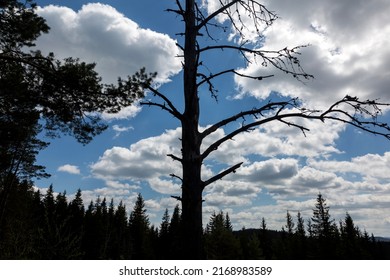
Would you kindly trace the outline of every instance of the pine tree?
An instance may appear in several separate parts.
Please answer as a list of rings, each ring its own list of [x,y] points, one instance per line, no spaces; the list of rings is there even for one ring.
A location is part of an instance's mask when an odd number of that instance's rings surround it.
[[[172,235],[169,230],[170,226],[170,219],[171,219],[169,215],[168,209],[166,209],[162,218],[162,223],[161,221],[160,228],[158,238],[159,241],[157,245],[157,257],[160,259],[168,259],[170,258],[170,254],[172,243]]]
[[[232,232],[233,230],[233,226],[232,226],[230,218],[228,213],[226,213],[225,218],[225,227],[228,231]]]
[[[294,236],[294,224],[293,219],[289,211],[287,211],[286,216],[286,227],[287,231],[286,232],[283,226],[282,231],[282,238],[280,247],[278,251],[282,251],[283,253],[282,258],[285,259],[293,259],[296,252],[294,246],[294,241],[295,243]]]
[[[149,259],[153,257],[150,236],[150,223],[147,213],[146,215],[145,203],[143,197],[139,192],[133,210],[130,215],[129,222],[129,226],[133,247],[132,257],[135,259]]]
[[[288,210],[286,216],[287,223],[286,221],[286,226],[288,235],[293,235],[294,231],[294,227],[295,225],[293,221],[293,219],[290,213],[289,212]]]
[[[183,232],[182,225],[181,210],[178,204],[177,204],[174,209],[170,222],[169,227],[169,232],[172,240],[171,245],[171,247],[169,253],[169,259],[181,259],[184,257],[183,254]]]
[[[311,219],[312,223],[311,228],[314,239],[318,242],[317,258],[326,259],[332,259],[338,257],[337,247],[338,237],[339,233],[336,225],[334,221],[329,213],[329,207],[326,203],[326,199],[319,193],[316,200],[315,209],[313,209],[313,215]]]
[[[228,225],[224,214],[222,211],[217,214],[215,212],[211,215],[205,235],[205,243],[206,259],[236,259],[241,257],[241,251],[240,244],[238,240],[233,234],[229,220],[229,225]]]
[[[313,209],[313,217],[311,218],[312,222],[312,228],[314,236],[321,239],[328,238],[332,237],[333,231],[332,233],[334,220],[332,220],[330,215],[329,212],[329,208],[330,208],[326,203],[326,199],[323,198],[322,194],[318,194],[317,201],[315,205],[315,209]]]
[[[307,257],[307,238],[305,229],[304,220],[302,217],[300,212],[298,210],[297,219],[297,225],[295,231],[295,246],[294,250],[296,259],[306,259]]]
[[[303,237],[306,237],[306,233],[305,229],[304,220],[301,215],[301,214],[298,210],[297,218],[298,224],[297,222],[296,232],[295,230],[296,235]]]
[[[114,242],[112,248],[112,254],[111,252],[112,259],[127,259],[131,258],[132,245],[128,225],[128,220],[126,207],[121,200],[115,212],[114,217],[114,221],[115,235]]]
[[[85,233],[83,236],[83,249],[85,252],[85,259],[101,259],[101,254],[103,241],[102,232],[103,232],[101,224],[101,200],[99,196],[95,202],[91,201],[85,213],[85,223],[84,221],[85,229]]]
[[[272,246],[267,227],[267,224],[265,218],[263,217],[261,221],[261,224],[259,234],[259,238],[261,249],[264,255],[265,259],[271,259],[273,255],[273,253]]]
[[[15,187],[10,190],[7,211],[5,211],[4,216],[0,238],[0,259],[22,260],[25,259],[39,259],[40,257],[37,247],[40,242],[38,228],[43,218],[39,193],[35,192],[30,181],[25,180],[21,182],[15,182]]]
[[[359,240],[361,235],[359,229],[355,225],[351,216],[347,211],[344,221],[340,221],[340,230],[341,240],[343,252],[343,258],[350,259],[361,259],[362,251],[360,247]]]

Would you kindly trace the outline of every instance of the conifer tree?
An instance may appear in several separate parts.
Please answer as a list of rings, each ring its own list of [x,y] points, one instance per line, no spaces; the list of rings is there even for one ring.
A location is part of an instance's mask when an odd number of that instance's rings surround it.
[[[217,214],[214,212],[211,216],[207,228],[205,235],[205,243],[206,259],[234,259],[240,257],[241,253],[240,243],[239,243],[238,239],[234,236],[231,228],[230,221],[228,226],[224,213],[222,211]]]
[[[148,215],[146,214],[145,203],[143,197],[139,192],[133,210],[130,215],[129,220],[129,226],[131,238],[133,246],[132,257],[135,259],[149,259],[153,257],[150,237],[150,223]]]
[[[301,214],[298,210],[297,217],[297,221],[298,221],[295,233],[299,236],[305,237],[306,235],[305,227],[304,223],[304,219],[303,219]]]
[[[295,231],[295,248],[294,250],[296,259],[306,259],[307,257],[307,238],[305,229],[304,220],[301,214],[298,210],[297,219],[297,225]]]
[[[1,225],[2,229],[0,236],[0,259],[20,260],[27,259],[36,259],[40,258],[37,248],[40,242],[38,228],[42,219],[42,213],[40,197],[33,189],[31,182],[25,180],[21,182],[15,182],[15,188],[11,189],[9,196],[7,211],[4,214],[3,224]]]
[[[115,237],[113,240],[112,251],[111,255],[113,259],[129,259],[131,256],[132,246],[128,224],[128,220],[126,207],[121,200],[114,214],[114,219]]]
[[[170,257],[170,252],[172,244],[172,235],[169,229],[170,227],[170,219],[171,219],[169,215],[168,209],[166,209],[162,218],[162,221],[160,225],[160,231],[159,229],[158,239],[159,241],[157,245],[157,257],[160,259],[169,259]]]
[[[261,224],[259,233],[259,237],[261,249],[264,255],[265,259],[271,259],[273,254],[271,240],[269,236],[267,225],[265,218],[263,217],[261,221]]]
[[[313,210],[313,215],[311,219],[312,223],[311,226],[311,230],[314,238],[317,242],[318,246],[317,251],[317,258],[326,259],[338,258],[337,246],[338,238],[339,233],[336,225],[329,212],[330,207],[327,205],[326,200],[320,192],[317,197],[315,207]]]
[[[239,238],[240,246],[242,254],[242,258],[246,260],[253,260],[262,259],[263,257],[259,238],[257,234],[255,233],[251,233],[244,228],[246,227],[243,227],[239,232]]]
[[[288,212],[290,211],[287,211],[286,218],[287,222],[286,223],[287,233],[291,236],[294,232],[294,225],[295,227],[293,220],[293,219],[290,213]]]
[[[334,220],[332,220],[330,215],[329,212],[329,208],[330,208],[326,203],[326,199],[324,198],[323,197],[321,193],[319,193],[316,200],[315,209],[313,209],[313,217],[311,218],[312,224],[312,228],[314,236],[318,238],[329,238],[332,236],[333,232],[332,233]]]
[[[359,240],[361,235],[359,229],[355,225],[351,216],[347,211],[344,221],[340,221],[340,232],[343,251],[343,258],[350,259],[360,259],[362,253],[363,253],[360,247]]]
[[[178,204],[177,204],[174,209],[170,222],[169,227],[169,232],[172,239],[171,247],[169,251],[169,259],[181,259],[184,257],[183,254],[183,232],[182,223],[181,210]]]

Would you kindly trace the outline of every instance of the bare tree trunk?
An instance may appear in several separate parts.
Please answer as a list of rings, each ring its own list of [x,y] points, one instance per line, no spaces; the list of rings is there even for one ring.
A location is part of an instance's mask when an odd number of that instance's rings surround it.
[[[203,73],[198,69],[200,54],[221,50],[235,51],[249,62],[257,57],[263,67],[271,66],[275,69],[291,75],[298,80],[314,77],[306,73],[300,64],[298,57],[301,46],[270,51],[249,47],[245,44],[245,40],[240,44],[207,45],[202,47],[198,44],[197,37],[202,34],[211,37],[210,27],[221,28],[226,31],[225,27],[212,21],[220,14],[227,15],[232,24],[232,28],[244,39],[243,29],[247,28],[240,15],[246,13],[251,18],[260,38],[262,38],[262,25],[269,26],[278,18],[275,13],[270,11],[257,0],[233,0],[225,2],[221,1],[221,7],[211,14],[205,15],[197,5],[197,0],[186,0],[184,8],[180,0],[176,0],[177,8],[167,10],[180,15],[185,23],[184,46],[179,46],[184,52],[183,74],[185,107],[183,113],[179,112],[171,101],[162,93],[150,85],[150,81],[141,75],[141,84],[164,102],[144,101],[142,105],[154,106],[164,110],[171,114],[181,122],[182,130],[182,158],[169,154],[172,159],[182,162],[182,178],[172,173],[171,176],[182,180],[182,197],[173,196],[180,200],[182,205],[182,235],[183,247],[182,254],[177,258],[194,259],[203,259],[202,195],[204,188],[231,173],[235,172],[243,163],[238,163],[202,181],[201,168],[204,160],[224,143],[232,139],[239,134],[274,121],[299,129],[304,134],[310,130],[294,120],[301,119],[338,121],[361,129],[375,135],[381,135],[390,140],[390,126],[386,123],[377,122],[377,117],[381,112],[381,108],[390,105],[372,100],[361,101],[356,97],[347,96],[337,101],[324,111],[302,108],[299,100],[295,98],[277,102],[260,103],[251,109],[234,114],[227,118],[223,119],[200,132],[199,127],[200,108],[198,94],[198,88],[203,85],[208,85],[212,96],[217,95],[213,83],[214,78],[229,74],[260,81],[274,75],[256,76],[247,75],[234,69],[226,69],[216,73]],[[214,142],[201,153],[200,149],[203,139],[224,126],[236,123],[243,120],[240,126]],[[362,116],[371,116],[373,121],[359,118]]]
[[[182,162],[183,172],[182,195],[182,214],[184,241],[184,257],[188,259],[197,259],[201,258],[202,244],[201,244],[203,228],[202,227],[202,190],[201,169],[202,161],[200,152],[200,148],[202,140],[198,131],[199,115],[199,101],[197,91],[197,60],[196,39],[197,33],[195,21],[195,5],[194,0],[186,0],[185,17],[185,32],[184,75],[184,85],[185,109],[182,120]]]

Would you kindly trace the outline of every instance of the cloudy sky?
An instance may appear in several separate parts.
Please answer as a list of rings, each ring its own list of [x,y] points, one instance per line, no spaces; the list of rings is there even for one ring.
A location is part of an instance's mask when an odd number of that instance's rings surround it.
[[[299,210],[307,221],[311,216],[316,196],[322,193],[331,209],[331,214],[337,222],[348,212],[360,228],[379,236],[390,236],[390,142],[377,136],[369,135],[340,123],[300,121],[311,130],[305,137],[299,130],[277,123],[271,123],[252,132],[239,135],[212,154],[203,167],[203,175],[206,179],[231,164],[243,161],[244,165],[236,172],[209,186],[205,191],[204,216],[206,222],[211,212],[222,210],[229,213],[235,228],[260,226],[261,217],[265,218],[269,228],[280,230],[285,223],[286,210],[295,216]],[[390,19],[390,7],[387,0],[325,0],[263,0],[266,6],[277,13],[280,18],[264,32],[264,49],[271,50],[302,45],[310,45],[302,50],[301,63],[307,73],[314,75],[314,79],[302,83],[269,67],[265,68],[259,63],[246,64],[237,53],[226,51],[214,51],[203,57],[206,70],[214,71],[234,67],[246,74],[274,74],[274,78],[258,81],[227,76],[216,81],[219,90],[218,103],[210,97],[206,87],[200,91],[202,129],[227,116],[252,108],[256,104],[284,97],[299,97],[309,108],[322,108],[347,95],[390,102]],[[144,196],[151,221],[158,224],[166,207],[171,211],[177,202],[169,196],[180,194],[180,183],[168,177],[170,173],[180,174],[180,166],[165,155],[172,153],[180,155],[180,125],[174,118],[160,110],[135,104],[114,115],[103,115],[109,125],[109,129],[85,146],[66,136],[51,141],[51,145],[39,155],[39,163],[46,166],[52,178],[37,181],[36,186],[46,188],[52,183],[56,191],[66,191],[70,199],[78,188],[82,190],[86,204],[97,196],[113,198],[117,204],[122,199],[130,210],[138,191]],[[181,52],[175,44],[183,39],[177,35],[184,30],[179,16],[163,11],[175,7],[175,0],[103,1],[98,3],[83,1],[38,1],[38,13],[47,20],[52,31],[38,40],[37,47],[44,52],[53,51],[59,58],[78,57],[84,61],[97,63],[97,70],[107,83],[115,82],[118,76],[125,77],[144,67],[149,71],[158,71],[157,82],[164,93],[181,109],[182,103],[181,60],[177,56]],[[234,43],[237,34],[212,30],[215,39],[223,43]],[[220,129],[205,139],[204,147],[226,134],[228,130]],[[204,12],[212,12],[218,5],[218,0],[203,0]],[[381,119],[390,122],[390,114],[384,111]],[[200,42],[205,46],[215,43],[211,39]],[[247,39],[257,40],[249,31]]]

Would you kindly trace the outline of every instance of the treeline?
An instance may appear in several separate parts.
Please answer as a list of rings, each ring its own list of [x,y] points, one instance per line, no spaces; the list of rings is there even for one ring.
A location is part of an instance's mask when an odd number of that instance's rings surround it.
[[[130,212],[122,202],[115,206],[113,200],[109,201],[99,197],[85,208],[80,189],[69,202],[65,192],[55,195],[52,185],[44,195],[34,188],[27,181],[17,183],[9,195],[0,230],[0,259],[169,259],[182,259],[181,250],[182,241],[180,208],[176,206],[171,215],[166,209],[159,226],[151,225],[148,216],[143,197],[140,193]],[[306,223],[298,212],[296,227],[291,215],[287,212],[286,225],[281,231],[268,230],[264,217],[260,223],[260,229],[244,229],[234,232],[228,213],[219,212],[212,215],[204,231],[204,246],[203,250],[205,259],[383,259],[388,257],[386,243],[377,242],[374,237],[356,227],[349,215],[337,225],[331,218],[324,198],[319,194],[312,218]]]

